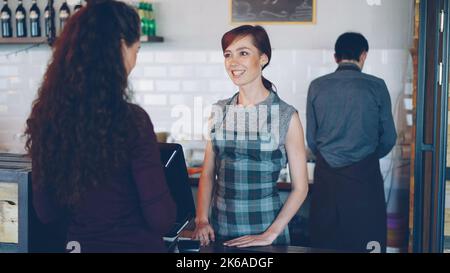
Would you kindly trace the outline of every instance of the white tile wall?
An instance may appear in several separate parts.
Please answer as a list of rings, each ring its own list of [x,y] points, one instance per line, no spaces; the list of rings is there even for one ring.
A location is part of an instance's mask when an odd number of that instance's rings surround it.
[[[17,66],[4,66],[0,67],[0,77],[14,76],[18,76],[19,74],[19,67]]]
[[[163,106],[167,105],[167,96],[165,95],[144,95],[143,102],[142,101],[140,102],[146,105],[153,106],[151,105],[158,106]]]
[[[144,92],[153,91],[154,89],[154,81],[152,80],[147,80],[142,79],[138,80],[133,80],[130,84],[136,92]]]
[[[135,93],[134,101],[143,106],[150,115],[157,131],[170,131],[174,125],[178,124],[179,136],[186,140],[196,138],[207,119],[209,106],[217,100],[229,97],[237,91],[236,87],[230,82],[224,69],[222,52],[207,50],[181,50],[165,51],[143,46],[140,51],[136,67],[130,76],[130,84]],[[22,131],[32,103],[50,57],[50,50],[44,46],[6,57],[7,50],[0,48],[0,150],[18,152],[23,151],[23,141],[18,136]],[[329,49],[321,50],[274,50],[270,66],[264,71],[264,75],[275,84],[281,97],[298,109],[304,126],[306,125],[305,108],[307,91],[310,81],[317,77],[331,72],[336,68],[333,57],[333,51]],[[393,105],[397,96],[404,90],[407,69],[408,52],[404,50],[370,50],[365,71],[385,79],[391,93]],[[184,119],[176,114],[181,112],[189,116]],[[186,125],[180,127],[180,122]]]
[[[0,89],[2,89],[3,90],[8,88],[9,86],[9,81],[6,79],[1,79],[0,82]],[[2,102],[1,99],[1,94],[0,97],[0,103]]]
[[[144,68],[144,77],[165,78],[166,76],[167,78],[167,68],[164,66],[149,66]]]
[[[181,79],[187,78],[191,78],[195,76],[195,73],[194,66],[190,65],[175,65],[169,67],[169,77],[174,78],[183,78]]]
[[[152,64],[155,62],[154,57],[154,53],[150,51],[144,51],[144,48],[142,48],[142,49],[139,53],[139,57],[137,60],[138,65],[143,64],[149,63]]]
[[[158,52],[154,54],[155,56],[155,63],[159,63],[163,64],[170,63],[178,63],[176,62],[182,58],[178,52]],[[143,49],[144,48],[141,48],[141,52]]]
[[[198,92],[205,91],[206,89],[207,83],[206,81],[196,80],[182,80],[181,82],[182,90],[186,92]]]
[[[202,64],[207,63],[207,56],[208,56],[207,52],[201,51],[191,51],[187,52],[183,52],[182,56],[184,57],[182,59],[183,63],[189,63],[189,64],[193,63],[198,64]]]
[[[180,91],[180,81],[178,80],[158,80],[155,85],[157,91],[162,92],[168,91],[171,92],[176,92]]]

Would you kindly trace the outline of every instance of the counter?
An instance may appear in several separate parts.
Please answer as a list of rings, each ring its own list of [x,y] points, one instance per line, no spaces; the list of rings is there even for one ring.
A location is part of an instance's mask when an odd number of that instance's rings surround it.
[[[227,247],[222,245],[224,244],[216,242],[206,247],[201,247],[199,253],[334,253],[338,252],[334,250],[329,250],[296,246],[278,246],[270,245],[272,246],[254,247],[245,248]]]

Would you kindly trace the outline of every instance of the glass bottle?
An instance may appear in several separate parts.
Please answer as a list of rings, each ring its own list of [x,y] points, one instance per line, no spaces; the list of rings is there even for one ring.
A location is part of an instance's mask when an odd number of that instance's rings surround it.
[[[153,7],[151,3],[149,3],[147,4],[148,18],[148,35],[151,36],[156,36],[156,24],[154,14]]]
[[[49,4],[48,1],[44,11],[44,18],[45,36],[49,37],[50,35],[51,20],[53,20],[53,25],[55,25],[54,22],[55,10],[53,6],[52,6],[50,10]],[[53,14],[53,18],[51,18],[51,11]]]
[[[12,14],[7,2],[7,0],[4,0],[4,4],[1,10],[1,13],[0,18],[1,16],[2,37],[6,38],[11,37],[12,37],[12,29],[11,16]]]
[[[60,30],[60,32],[62,31],[70,15],[70,10],[68,6],[67,1],[65,0],[61,6],[60,10],[59,11]]]
[[[36,0],[32,0],[32,5],[30,9],[29,15],[30,19],[30,33],[31,37],[40,37],[41,35],[40,16],[40,10],[36,3]]]
[[[17,7],[15,12],[16,24],[16,36],[19,37],[25,37],[27,36],[26,17],[26,12],[23,6],[22,0],[19,0],[18,3],[18,7]]]
[[[74,13],[78,11],[78,10],[82,8],[81,0],[79,0],[77,4],[75,5],[73,11],[74,9]]]

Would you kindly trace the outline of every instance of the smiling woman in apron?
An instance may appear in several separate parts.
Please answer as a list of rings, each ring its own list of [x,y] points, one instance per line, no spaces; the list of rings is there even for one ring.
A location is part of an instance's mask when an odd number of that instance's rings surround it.
[[[229,99],[219,101],[214,105],[211,120],[210,139],[206,146],[204,163],[199,185],[196,222],[196,229],[192,238],[201,240],[202,245],[207,245],[212,241],[219,241],[228,246],[244,247],[277,244],[290,244],[288,224],[303,203],[308,191],[305,147],[302,126],[296,109],[280,99],[277,93],[273,91],[273,84],[262,76],[262,70],[269,64],[271,56],[271,48],[269,39],[264,29],[259,26],[243,25],[224,34],[222,41],[226,69],[233,83],[239,87],[239,92]],[[284,205],[280,199],[276,185],[281,170],[289,162],[291,173],[292,189]]]

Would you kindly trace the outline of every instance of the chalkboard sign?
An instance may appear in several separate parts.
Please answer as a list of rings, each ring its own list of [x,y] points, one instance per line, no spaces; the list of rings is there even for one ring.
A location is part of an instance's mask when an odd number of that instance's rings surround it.
[[[315,23],[316,0],[230,0],[232,23],[246,23],[244,22],[253,23]]]

